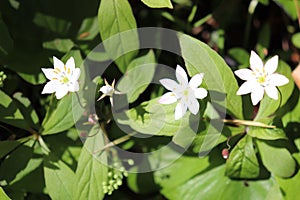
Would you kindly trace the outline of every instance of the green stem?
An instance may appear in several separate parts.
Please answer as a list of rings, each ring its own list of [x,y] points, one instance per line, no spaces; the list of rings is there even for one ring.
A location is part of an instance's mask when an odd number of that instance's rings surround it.
[[[273,129],[277,127],[273,125],[268,125],[261,122],[252,121],[244,120],[235,119],[231,120],[227,119],[223,119],[224,124],[225,123],[229,123],[237,125],[252,126],[266,128],[273,128]]]

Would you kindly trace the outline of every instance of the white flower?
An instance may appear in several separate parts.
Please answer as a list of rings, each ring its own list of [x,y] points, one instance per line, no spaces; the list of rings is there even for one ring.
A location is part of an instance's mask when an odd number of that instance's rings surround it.
[[[79,68],[75,68],[75,62],[73,57],[69,58],[65,64],[54,56],[53,55],[54,68],[42,68],[43,73],[45,74],[46,78],[50,80],[45,86],[42,92],[42,94],[50,94],[55,92],[56,98],[60,99],[65,96],[68,92],[75,92],[79,90],[79,88],[78,79],[80,75],[80,70]]]
[[[196,99],[204,99],[207,95],[207,90],[203,88],[197,88],[202,84],[204,73],[197,74],[191,78],[190,82],[188,82],[188,78],[186,73],[181,66],[177,65],[176,72],[176,77],[178,82],[170,79],[161,79],[160,82],[165,88],[171,91],[166,93],[159,99],[159,103],[164,104],[169,104],[179,101],[175,109],[175,120],[182,118],[188,108],[194,115],[198,113],[199,109],[199,103]]]
[[[112,85],[109,85],[106,79],[104,79],[105,83],[105,86],[102,86],[99,91],[101,91],[103,93],[101,97],[98,100],[98,101],[102,99],[107,96],[111,97],[110,98],[111,105],[113,105],[113,100],[112,98],[113,94],[122,94],[119,91],[115,90],[115,80],[113,80]]]
[[[278,55],[274,56],[267,61],[264,66],[263,62],[257,54],[253,51],[251,51],[250,62],[250,66],[251,70],[249,69],[241,69],[234,72],[241,79],[247,82],[243,83],[237,92],[237,95],[242,95],[246,94],[251,93],[252,104],[255,105],[263,98],[265,92],[271,99],[278,100],[278,92],[276,86],[282,86],[288,83],[290,81],[286,77],[282,75],[275,72],[278,66]]]

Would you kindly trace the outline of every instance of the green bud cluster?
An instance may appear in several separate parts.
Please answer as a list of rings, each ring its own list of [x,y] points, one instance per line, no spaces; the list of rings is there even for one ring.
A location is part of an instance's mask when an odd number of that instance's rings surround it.
[[[4,80],[7,78],[6,73],[5,75],[3,71],[1,71],[0,74],[0,87],[3,87],[4,83]]]
[[[116,190],[122,185],[122,181],[123,177],[127,177],[128,176],[128,172],[126,170],[119,162],[117,162],[112,165],[114,166],[109,167],[108,172],[108,179],[106,182],[102,182],[103,188],[103,192],[109,194],[107,195],[111,195],[114,190]]]

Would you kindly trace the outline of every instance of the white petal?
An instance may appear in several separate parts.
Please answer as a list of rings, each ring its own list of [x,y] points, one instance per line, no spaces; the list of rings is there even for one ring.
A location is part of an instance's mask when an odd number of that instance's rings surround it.
[[[165,78],[166,79],[161,79],[159,80],[162,85],[168,90],[173,91],[179,90],[180,87],[174,80]]]
[[[76,92],[79,91],[79,84],[76,80],[73,85],[68,87],[68,91],[72,92]]]
[[[273,74],[269,76],[268,76],[270,84],[276,86],[282,86],[288,83],[289,81],[290,80],[283,75],[279,74]]]
[[[51,68],[43,68],[41,69],[45,75],[47,79],[51,80],[57,75],[52,71],[55,69]]]
[[[43,94],[49,94],[53,93],[59,88],[61,84],[57,81],[49,81],[44,87],[42,93]]]
[[[169,93],[165,93],[159,100],[159,103],[164,104],[171,104],[177,101],[177,99],[174,93],[172,92],[167,92]]]
[[[114,90],[111,86],[107,85],[103,86],[100,88],[100,90],[102,93],[107,95],[110,96],[112,95]]]
[[[188,108],[192,114],[196,115],[198,113],[199,109],[199,102],[195,99],[197,98],[189,98],[187,104]]]
[[[57,99],[61,99],[63,97],[68,93],[68,88],[66,87],[68,86],[62,85],[57,89],[55,94]]]
[[[196,74],[196,75],[192,77],[189,83],[190,87],[192,88],[196,88],[200,86],[203,80],[204,73],[199,73],[201,74]]]
[[[194,96],[198,99],[202,99],[206,97],[208,93],[206,89],[202,88],[198,88],[194,90]]]
[[[261,71],[263,68],[263,63],[260,57],[253,51],[251,51],[250,60],[250,67],[254,72]]]
[[[175,120],[177,120],[183,117],[187,110],[187,105],[184,103],[179,102],[176,107],[175,110]]]
[[[75,69],[75,62],[73,57],[71,57],[67,60],[66,65],[66,67],[71,69],[71,71]]]
[[[188,78],[186,73],[184,69],[179,65],[177,65],[176,70],[176,77],[179,83],[179,84],[183,85],[187,85],[188,83]]]
[[[255,75],[253,71],[249,69],[241,69],[237,70],[234,72],[240,79],[248,81],[248,80],[255,79]]]
[[[71,80],[73,81],[77,81],[79,79],[81,72],[80,68],[75,68],[72,75]]]
[[[256,87],[257,88],[261,86],[255,81],[247,81],[243,83],[240,87],[236,94],[238,95],[242,95],[250,93],[254,91],[255,91]]]
[[[257,87],[251,94],[251,96],[252,104],[255,105],[260,101],[262,100],[264,93],[264,88],[261,86]]]
[[[274,56],[267,61],[265,65],[265,70],[269,76],[270,75],[273,74],[276,70],[278,66],[278,56],[276,56],[278,55]]]
[[[275,100],[279,99],[278,98],[278,92],[276,87],[274,86],[269,86],[265,87],[266,94],[271,98]]]
[[[64,69],[64,63],[60,60],[54,56],[53,57],[54,68],[57,68],[61,70],[62,72]]]

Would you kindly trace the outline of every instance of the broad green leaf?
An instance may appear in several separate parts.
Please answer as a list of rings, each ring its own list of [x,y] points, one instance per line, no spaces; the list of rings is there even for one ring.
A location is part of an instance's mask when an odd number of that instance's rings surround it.
[[[75,199],[83,199],[96,200],[103,199],[104,195],[103,190],[103,185],[107,180],[107,175],[108,171],[107,164],[107,156],[105,151],[101,155],[92,153],[98,150],[104,146],[104,136],[102,131],[99,126],[94,126],[88,135],[94,135],[94,137],[88,137],[85,142],[84,146],[80,155],[76,172],[76,176]]]
[[[229,157],[226,163],[226,175],[232,178],[249,179],[258,177],[260,169],[259,170],[259,165],[253,146],[252,138],[250,136],[246,135],[245,137],[240,140],[239,141],[230,152]]]
[[[74,191],[75,174],[65,163],[54,156],[54,155],[50,154],[50,155],[45,157],[44,160],[44,172],[46,187],[48,192],[50,196],[53,200],[68,199],[73,199]]]
[[[231,57],[239,63],[239,64],[244,65],[248,67],[249,66],[249,62],[250,56],[248,52],[244,49],[243,48],[235,47],[236,48],[231,48],[228,52],[228,53],[230,56]]]
[[[155,72],[155,66],[156,68],[155,60],[155,56],[152,50],[150,50],[149,53],[144,56],[134,59],[129,65],[125,74],[118,83],[117,88],[119,91],[126,94],[130,103],[134,102],[139,96],[141,94],[142,94],[151,82]]]
[[[141,0],[142,2],[151,8],[173,8],[173,6],[171,2],[171,0]]]
[[[289,151],[281,145],[282,146],[276,145],[278,146],[274,146],[280,142],[276,143],[275,141],[270,141],[268,142],[260,140],[256,140],[256,143],[263,163],[266,168],[277,176],[284,178],[286,178],[290,177],[294,174],[296,166],[295,160],[293,158]]]
[[[71,50],[74,46],[75,45],[72,40],[68,39],[55,39],[51,41],[47,41],[43,43],[43,46],[45,49],[54,50],[65,53]]]
[[[292,40],[293,45],[299,49],[300,49],[300,33],[295,33],[294,35],[293,33]]]
[[[226,94],[226,107],[229,111],[233,115],[240,119],[243,119],[242,105],[242,101],[240,96],[236,95],[236,91],[238,90],[238,85],[232,71],[225,62],[218,54],[205,44],[191,37],[186,35],[180,34],[179,39],[182,55],[183,57],[190,76],[192,76],[198,73],[204,73],[204,81],[208,88],[211,97],[211,101],[220,104],[223,108],[225,105],[224,99]],[[214,95],[214,93],[218,93]]]
[[[7,55],[8,53],[12,51],[13,47],[13,41],[7,28],[3,20],[2,19],[1,12],[0,15],[0,58]]]
[[[0,141],[0,159],[7,155],[8,154],[21,144],[20,142],[16,141]]]
[[[288,139],[287,138],[285,132],[280,128],[267,128],[253,127],[249,127],[249,131],[247,133],[249,136],[260,139],[267,140]]]
[[[136,22],[131,9],[130,5],[127,0],[101,0],[100,5],[98,13],[98,17],[100,33],[106,51],[109,55],[112,60],[117,64],[121,72],[125,72],[132,59],[136,56],[137,52],[132,50],[137,50],[139,47],[139,41],[138,34],[136,29],[137,27]]]
[[[25,120],[27,121],[31,128],[33,128],[36,130],[38,130],[40,128],[39,125],[39,120],[38,116],[36,112],[32,106],[30,101],[27,97],[23,96],[23,94],[19,92],[17,94],[16,92],[13,96],[15,100],[16,101],[14,101],[20,110],[23,115]]]
[[[0,115],[0,121],[22,129],[27,130],[30,128],[29,124],[25,121],[24,117],[14,101],[6,94],[2,91],[0,89],[0,100],[1,98],[0,105],[1,110]]]
[[[145,102],[140,105],[125,112],[115,113],[115,117],[118,123],[124,125],[128,125],[132,128],[131,132],[134,131],[145,134],[156,135],[172,136],[176,134],[183,134],[183,136],[190,135],[196,135],[190,126],[193,122],[193,116],[188,111],[181,120],[174,120],[174,115],[176,103],[167,105],[163,105],[158,103],[158,99],[154,99],[147,102]]]
[[[76,98],[75,94],[71,93],[71,94],[64,97],[57,103],[57,107],[52,111],[51,109],[49,116],[46,116],[42,124],[42,127],[41,134],[46,135],[58,133],[62,132],[71,128],[81,116],[83,112],[83,108],[81,108],[77,98]]]
[[[298,170],[297,174],[294,176],[288,179],[276,177],[276,179],[278,183],[279,184],[282,191],[283,191],[284,197],[287,200],[293,200],[299,195],[300,181],[300,171]],[[298,162],[299,164],[300,162],[300,158],[299,153],[298,156],[296,158]]]
[[[25,169],[29,162],[32,156],[33,152],[32,143],[34,142],[31,140],[23,144],[17,148],[4,160],[3,161],[0,166],[0,182],[3,181],[10,183],[17,177],[17,174],[21,173]]]
[[[2,188],[1,186],[0,189],[0,199],[3,200],[11,200],[11,197],[10,199]]]
[[[297,18],[297,11],[295,5],[294,0],[293,1],[287,0],[272,0],[280,6],[278,7],[281,7],[291,19],[296,20]],[[298,5],[300,5],[300,1],[298,0],[296,1],[298,1]]]
[[[98,21],[97,17],[91,17],[93,18],[88,18],[84,19],[78,32],[78,36],[77,39],[80,40],[91,40],[95,38],[99,32]]]
[[[58,33],[64,35],[68,32],[71,26],[71,22],[70,22],[66,20],[55,17],[50,15],[44,14],[40,12],[36,12],[33,19],[33,23],[40,27],[47,29],[55,33]]]
[[[291,76],[291,69],[285,62],[281,61],[280,60],[278,67],[277,72],[285,76],[289,79],[289,83],[283,86],[278,87],[279,90],[278,95],[278,100],[274,100],[269,97],[268,97],[266,93],[260,104],[259,110],[255,118],[255,122],[269,117],[277,111],[280,107],[284,106],[287,101],[292,93],[294,88],[294,82]]]

